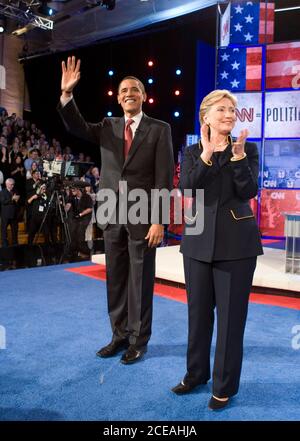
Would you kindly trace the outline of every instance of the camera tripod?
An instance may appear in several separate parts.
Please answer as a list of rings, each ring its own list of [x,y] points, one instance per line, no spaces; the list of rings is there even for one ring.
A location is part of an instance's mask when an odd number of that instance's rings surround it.
[[[47,207],[42,221],[37,234],[35,238],[37,238],[41,232],[46,220],[49,213],[55,203],[55,208],[56,214],[59,213],[59,217],[62,227],[62,231],[64,235],[62,238],[64,238],[67,245],[70,245],[71,241],[71,238],[68,224],[67,223],[67,216],[65,210],[65,200],[63,194],[57,190],[53,190],[53,191],[50,197],[49,203]]]

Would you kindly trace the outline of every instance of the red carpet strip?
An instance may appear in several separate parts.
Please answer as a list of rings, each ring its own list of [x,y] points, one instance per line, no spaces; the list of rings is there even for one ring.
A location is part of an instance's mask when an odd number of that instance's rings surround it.
[[[253,294],[253,292],[250,296],[250,302],[269,305],[283,307],[293,309],[300,310],[300,299],[282,296],[278,296],[265,294]],[[181,288],[176,287],[163,284],[156,283],[154,288],[155,294],[166,298],[184,303],[187,303],[186,294],[185,290]],[[65,270],[68,271],[99,280],[106,280],[105,265],[96,264],[98,265],[84,266],[76,268],[71,268]]]

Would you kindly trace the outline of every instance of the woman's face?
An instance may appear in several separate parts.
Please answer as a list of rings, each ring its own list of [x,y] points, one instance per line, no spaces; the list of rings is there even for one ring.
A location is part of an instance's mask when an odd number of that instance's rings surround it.
[[[234,105],[230,99],[225,97],[213,104],[209,109],[204,117],[204,122],[209,125],[212,131],[218,133],[225,134],[229,134],[235,126],[236,118],[236,109]]]

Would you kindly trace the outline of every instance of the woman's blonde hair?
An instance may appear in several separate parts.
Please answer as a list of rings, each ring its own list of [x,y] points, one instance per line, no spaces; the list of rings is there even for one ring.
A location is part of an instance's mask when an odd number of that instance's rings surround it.
[[[212,105],[224,98],[228,98],[232,102],[235,107],[237,106],[237,98],[229,91],[225,89],[221,90],[222,89],[218,89],[211,92],[207,95],[205,96],[200,105],[199,114],[199,118],[201,126],[204,122],[204,117],[207,113]]]

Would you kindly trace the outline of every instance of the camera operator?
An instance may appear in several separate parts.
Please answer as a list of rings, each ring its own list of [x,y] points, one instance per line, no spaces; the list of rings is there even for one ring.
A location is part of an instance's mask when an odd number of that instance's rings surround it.
[[[26,181],[26,225],[27,233],[29,233],[31,219],[32,205],[28,203],[28,201],[32,196],[36,194],[36,190],[40,184],[41,176],[40,171],[37,169],[32,172],[32,177]]]
[[[32,244],[34,240],[36,234],[39,230],[44,219],[42,231],[44,234],[46,244],[50,242],[51,216],[45,216],[46,211],[48,207],[50,199],[48,196],[47,191],[46,184],[40,182],[40,185],[36,185],[35,193],[27,199],[28,206],[30,206],[30,211],[31,213],[29,226],[28,231],[28,244]]]
[[[90,184],[80,181],[72,184],[71,190],[71,194],[69,198],[65,208],[68,214],[68,221],[69,227],[72,243],[72,248],[79,248],[85,244],[85,234],[87,227],[91,221],[93,206],[93,201],[91,197],[86,192],[84,188]]]

